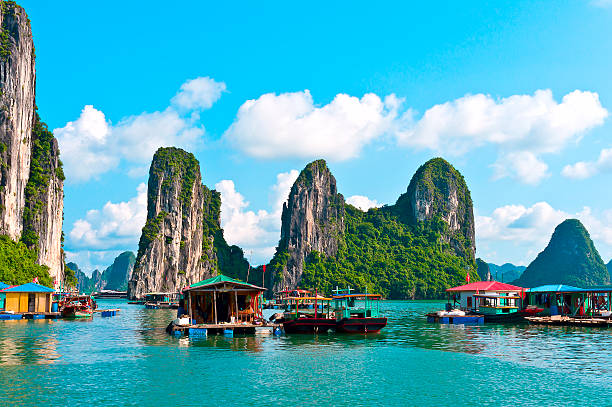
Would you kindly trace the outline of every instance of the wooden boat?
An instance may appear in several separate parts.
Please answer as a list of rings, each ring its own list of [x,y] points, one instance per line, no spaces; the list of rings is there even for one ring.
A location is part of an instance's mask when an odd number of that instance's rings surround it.
[[[330,314],[330,306],[331,298],[326,298],[315,294],[315,296],[286,297],[287,303],[290,309],[283,314],[282,322],[285,333],[323,333],[336,328],[336,321]],[[303,306],[304,301],[308,304],[312,303],[312,309],[305,309]],[[325,304],[327,304],[327,312],[324,312],[325,308]]]
[[[503,294],[496,293],[492,294],[473,294],[476,304],[478,313],[483,315],[485,323],[499,323],[522,322],[526,322],[525,317],[531,317],[543,311],[541,308],[530,307],[522,309],[520,308],[521,300],[521,295],[512,295],[511,293]]]
[[[93,315],[93,311],[97,308],[95,301],[88,295],[70,295],[63,299],[60,304],[60,311],[63,318],[79,319],[82,318],[91,318]]]
[[[387,322],[387,318],[380,315],[379,304],[381,297],[379,294],[361,293],[352,293],[349,287],[347,290],[334,290],[335,294],[332,297],[334,304],[334,311],[336,322],[336,331],[348,333],[376,333],[386,326]],[[356,307],[356,300],[363,301],[363,308]]]

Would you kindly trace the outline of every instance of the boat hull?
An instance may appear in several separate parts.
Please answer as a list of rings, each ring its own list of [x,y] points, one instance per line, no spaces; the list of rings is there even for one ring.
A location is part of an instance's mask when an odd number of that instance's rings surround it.
[[[90,311],[73,311],[75,312],[69,311],[67,311],[62,313],[62,317],[68,319],[79,319],[92,318],[94,312]]]
[[[336,329],[338,332],[351,333],[376,333],[386,326],[387,322],[387,318],[381,317],[377,318],[344,318],[336,322]]]
[[[518,311],[516,312],[504,314],[500,314],[484,315],[484,319],[485,323],[506,323],[527,322],[526,317],[534,316],[534,312],[522,311]]]
[[[283,322],[283,328],[286,333],[324,333],[331,329],[334,329],[336,326],[336,322],[334,319],[322,318],[300,318],[296,319],[288,320]]]

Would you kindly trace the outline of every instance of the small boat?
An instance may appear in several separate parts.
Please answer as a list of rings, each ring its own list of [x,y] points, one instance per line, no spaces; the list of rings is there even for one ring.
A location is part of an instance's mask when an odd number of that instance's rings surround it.
[[[82,318],[90,318],[93,316],[93,312],[97,306],[95,302],[89,295],[70,295],[63,299],[60,304],[60,311],[63,318],[79,319]]]
[[[324,333],[336,327],[336,321],[330,314],[330,303],[332,299],[323,297],[316,294],[311,297],[306,296],[292,297],[286,297],[285,299],[289,309],[283,314],[283,318],[277,322],[282,322],[285,333]],[[312,308],[304,308],[304,303],[313,305]],[[324,311],[326,307],[327,303],[327,312]]]
[[[334,311],[336,322],[336,331],[347,333],[376,333],[386,326],[387,322],[387,318],[380,315],[379,305],[381,298],[380,294],[364,293],[351,293],[351,288],[345,290],[335,289],[332,297],[334,304]],[[356,305],[356,300],[363,301],[363,309]]]
[[[145,308],[150,309],[161,309],[163,308],[178,309],[178,303],[179,293],[166,293],[158,292],[156,293],[146,293],[144,302]]]

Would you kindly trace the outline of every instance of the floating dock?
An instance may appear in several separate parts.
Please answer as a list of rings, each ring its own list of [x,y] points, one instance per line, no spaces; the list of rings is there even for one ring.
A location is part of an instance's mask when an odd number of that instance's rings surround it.
[[[31,319],[57,319],[61,318],[61,314],[58,312],[20,312],[18,313],[0,313],[0,320],[10,320]]]
[[[532,324],[558,326],[580,326],[603,327],[612,327],[612,319],[609,317],[576,317],[555,315],[553,316],[531,317],[524,318]]]
[[[232,323],[226,323],[222,324],[203,324],[187,325],[183,326],[179,325],[173,325],[167,330],[172,334],[176,336],[186,336],[201,337],[210,334],[222,334],[226,336],[232,336],[235,334],[253,334],[258,330],[269,330],[273,333],[280,333],[276,330],[280,330],[282,325],[273,323],[254,325],[256,324]]]
[[[431,323],[451,324],[462,325],[480,325],[484,324],[484,315],[443,315],[441,316],[436,313],[428,313],[427,316],[427,321]]]

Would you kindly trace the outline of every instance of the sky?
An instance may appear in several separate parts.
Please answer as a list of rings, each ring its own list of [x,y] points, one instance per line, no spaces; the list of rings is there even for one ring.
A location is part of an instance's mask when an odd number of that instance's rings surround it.
[[[178,146],[194,153],[199,160],[204,184],[222,193],[222,222],[228,243],[240,245],[254,265],[269,261],[279,240],[281,207],[298,172],[311,160],[325,158],[346,201],[365,209],[395,202],[418,167],[432,157],[443,156],[464,175],[474,202],[477,256],[494,263],[529,264],[546,245],[556,225],[567,218],[578,218],[586,225],[604,261],[612,258],[612,122],[612,80],[612,1],[498,2],[332,2],[213,2],[185,1],[178,4],[157,1],[103,2],[21,0],[31,20],[36,50],[37,103],[41,117],[58,138],[66,175],[64,206],[67,261],[74,261],[85,271],[107,267],[120,251],[135,250],[146,218],[146,181],[152,155],[160,146]]]

